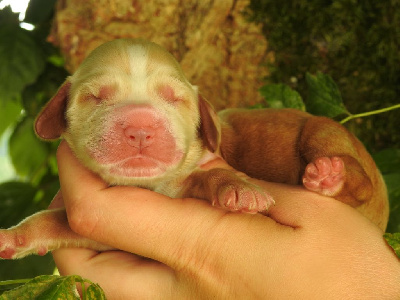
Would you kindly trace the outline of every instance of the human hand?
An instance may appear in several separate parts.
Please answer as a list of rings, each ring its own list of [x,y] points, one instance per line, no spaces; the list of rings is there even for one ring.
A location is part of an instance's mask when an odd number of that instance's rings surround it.
[[[132,187],[109,187],[99,178],[80,165],[64,141],[58,149],[59,172],[62,192],[71,228],[81,235],[123,250],[99,253],[88,249],[62,249],[52,252],[61,275],[78,274],[100,284],[109,299],[191,299],[196,298],[237,299],[364,299],[368,298],[395,299],[400,296],[400,263],[383,239],[381,231],[355,210],[340,202],[307,191],[303,188],[255,181],[273,195],[276,205],[270,209],[269,216],[232,213],[211,206],[208,202],[196,199],[174,199],[143,189]]]

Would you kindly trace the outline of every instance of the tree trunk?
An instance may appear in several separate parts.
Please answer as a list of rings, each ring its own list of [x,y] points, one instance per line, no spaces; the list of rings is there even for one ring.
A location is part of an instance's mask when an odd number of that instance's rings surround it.
[[[258,103],[263,100],[258,92],[267,73],[267,69],[263,64],[266,60],[267,43],[261,32],[261,27],[246,21],[243,12],[250,0],[105,0],[60,0],[57,7],[55,19],[49,40],[61,48],[62,53],[66,59],[66,67],[71,73],[75,70],[90,51],[102,43],[117,38],[141,37],[162,45],[176,57],[192,84],[198,85],[200,93],[214,105],[217,110],[229,107],[244,107]]]

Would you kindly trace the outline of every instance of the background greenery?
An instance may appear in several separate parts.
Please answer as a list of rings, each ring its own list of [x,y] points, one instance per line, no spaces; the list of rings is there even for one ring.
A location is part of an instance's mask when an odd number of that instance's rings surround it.
[[[377,1],[373,0],[292,0],[285,1],[267,0],[251,0],[247,14],[250,20],[261,24],[268,41],[269,49],[275,52],[274,58],[268,67],[272,74],[266,80],[272,83],[284,83],[294,88],[307,100],[306,72],[314,73],[318,71],[329,74],[338,85],[347,108],[352,112],[368,111],[390,106],[400,102],[400,0]],[[380,115],[348,124],[352,131],[356,133],[372,152],[390,147],[400,148],[400,120],[398,110],[384,115]]]
[[[399,1],[362,1],[350,0],[324,1],[312,0],[307,1],[293,0],[289,1],[253,0],[246,13],[250,20],[261,23],[268,40],[270,49],[274,51],[274,59],[267,67],[272,72],[261,92],[269,101],[260,106],[294,107],[316,113],[329,115],[340,120],[347,115],[390,106],[399,103],[400,18]],[[45,41],[50,28],[51,16],[55,0],[31,0],[24,22],[35,24],[33,32],[22,29],[17,15],[7,8],[0,12],[0,134],[9,133],[9,154],[18,176],[12,181],[0,183],[0,227],[5,228],[15,224],[35,211],[46,208],[58,188],[57,168],[55,160],[56,143],[44,143],[38,140],[33,132],[32,125],[34,118],[46,101],[50,99],[67,75],[63,67],[63,61],[58,51]],[[399,110],[345,123],[366,145],[373,155],[383,173],[389,189],[392,212],[388,232],[400,232],[400,161]],[[32,256],[18,261],[0,261],[0,279],[26,278],[51,273],[54,267],[50,257],[45,258]],[[330,74],[334,80],[322,74]]]

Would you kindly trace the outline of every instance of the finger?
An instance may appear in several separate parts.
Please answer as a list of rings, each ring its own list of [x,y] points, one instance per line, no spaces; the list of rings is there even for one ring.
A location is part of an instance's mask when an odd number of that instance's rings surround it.
[[[78,274],[77,272],[82,268],[82,264],[85,263],[93,257],[99,254],[99,252],[90,249],[84,248],[62,248],[52,251],[52,255],[54,260],[61,275],[74,274]]]
[[[310,219],[315,219],[317,215],[321,212],[321,209],[331,201],[336,201],[335,199],[323,196],[313,192],[308,191],[304,187],[300,186],[272,183],[254,179],[251,179],[251,182],[261,187],[272,196],[275,201],[275,205],[270,207],[266,215],[280,224],[296,228],[304,226]]]
[[[257,180],[256,182],[273,196],[276,204],[268,210],[267,216],[271,218],[281,225],[289,226],[295,228],[314,226],[319,224],[323,224],[340,222],[340,218],[337,217],[337,214],[341,215],[350,214],[355,218],[367,219],[356,210],[348,205],[333,198],[321,195],[311,191],[306,190],[303,186],[294,186],[282,184],[273,184]],[[339,212],[333,216],[332,211]]]

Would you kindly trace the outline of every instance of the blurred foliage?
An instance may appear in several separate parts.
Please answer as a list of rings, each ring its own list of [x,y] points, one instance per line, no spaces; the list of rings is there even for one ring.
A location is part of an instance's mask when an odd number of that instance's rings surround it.
[[[387,233],[384,235],[389,244],[394,250],[397,256],[400,258],[400,233],[395,233],[393,234]]]
[[[5,292],[0,295],[0,300],[12,300],[16,299],[21,300],[38,300],[49,299],[88,300],[101,300],[106,299],[103,291],[98,284],[96,284],[77,275],[67,276],[56,276],[42,275],[30,280],[25,280],[2,283],[0,281],[0,292],[5,290]],[[77,292],[77,285],[81,287],[81,297]],[[24,283],[22,285],[15,287],[16,283]]]
[[[390,203],[390,210],[389,223],[386,231],[392,233],[400,233],[400,149],[393,148],[389,148],[376,153],[372,155],[382,173],[387,186]]]
[[[250,20],[262,24],[263,31],[269,43],[269,50],[273,52],[273,58],[268,65],[270,76],[266,79],[268,83],[284,83],[298,91],[304,98],[308,99],[306,72],[314,73],[321,72],[330,74],[339,87],[348,110],[352,112],[361,112],[374,110],[390,106],[400,102],[400,1],[396,0],[379,1],[369,0],[289,0],[285,1],[265,0],[251,0],[246,14]],[[400,148],[400,112],[395,110],[388,113],[350,122],[346,125],[366,144],[368,149],[375,151],[391,147]]]

